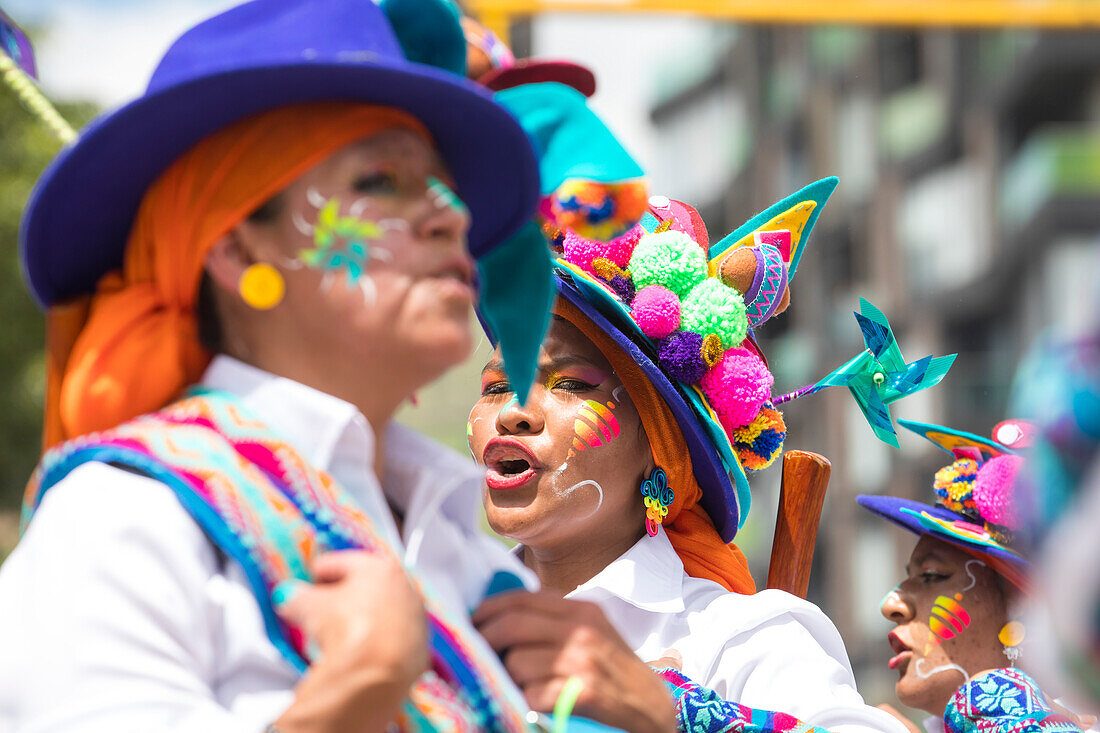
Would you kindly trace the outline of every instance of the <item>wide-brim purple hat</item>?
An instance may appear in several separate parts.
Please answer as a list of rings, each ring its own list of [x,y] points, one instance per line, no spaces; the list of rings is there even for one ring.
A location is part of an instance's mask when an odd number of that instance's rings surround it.
[[[1021,552],[990,532],[990,526],[976,513],[966,508],[956,511],[940,504],[933,505],[899,497],[860,495],[856,499],[858,504],[875,514],[919,536],[931,536],[963,549],[973,555],[989,560],[992,568],[1017,585],[1025,585],[1031,563]],[[949,427],[899,419],[899,424],[933,443],[958,459],[968,458],[982,465],[1002,456],[1016,456],[1018,452],[1008,445]]]
[[[40,178],[25,209],[20,236],[22,263],[30,290],[43,307],[93,291],[100,276],[121,266],[126,238],[144,192],[175,159],[210,134],[252,114],[286,105],[314,101],[353,101],[393,107],[410,113],[428,128],[472,215],[468,250],[481,257],[531,219],[539,197],[539,171],[529,139],[516,120],[480,86],[445,70],[407,60],[382,10],[369,0],[253,0],[209,19],[183,34],[164,55],[142,97],[92,122],[73,144],[63,149]]]

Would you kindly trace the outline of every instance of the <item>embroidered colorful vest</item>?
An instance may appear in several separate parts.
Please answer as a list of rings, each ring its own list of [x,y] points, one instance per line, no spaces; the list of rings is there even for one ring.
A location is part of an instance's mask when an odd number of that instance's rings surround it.
[[[395,554],[374,523],[331,476],[310,466],[294,448],[281,440],[227,393],[202,391],[153,414],[142,416],[111,430],[82,436],[47,451],[34,474],[25,495],[22,522],[25,528],[46,491],[80,465],[93,460],[134,469],[171,487],[190,514],[219,548],[240,564],[262,611],[268,638],[299,672],[307,669],[303,635],[275,615],[270,593],[279,582],[292,578],[308,580],[310,559],[325,551],[355,548]],[[488,731],[524,731],[526,706],[495,655],[466,621],[450,613],[422,580],[410,571],[410,579],[423,597],[428,616],[432,669],[416,682],[397,722],[401,730]]]
[[[1082,729],[1076,722],[1053,710],[1050,701],[1031,677],[1017,668],[1002,668],[988,671],[969,680],[958,689],[946,707],[944,715],[945,730],[949,733],[1081,733]]]

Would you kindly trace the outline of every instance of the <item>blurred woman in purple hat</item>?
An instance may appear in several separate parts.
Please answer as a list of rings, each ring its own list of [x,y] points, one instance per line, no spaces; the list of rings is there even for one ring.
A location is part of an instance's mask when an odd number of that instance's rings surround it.
[[[907,577],[884,597],[882,616],[896,625],[888,637],[893,654],[887,665],[898,674],[896,693],[901,703],[930,713],[924,724],[928,733],[983,731],[1078,731],[1096,723],[1091,716],[1078,717],[1054,703],[1022,669],[1028,662],[1027,628],[1018,617],[1021,599],[1029,592],[1029,546],[1025,518],[1030,512],[1015,484],[1024,459],[1020,452],[1029,444],[1031,427],[1020,421],[1004,421],[994,429],[994,441],[950,428],[901,420],[901,424],[953,455],[954,461],[937,472],[932,483],[938,503],[934,506],[895,497],[861,495],[857,500],[865,508],[920,537],[907,562]]]
[[[42,176],[25,213],[21,253],[30,288],[49,313],[50,378],[46,421],[47,451],[27,490],[22,541],[0,571],[0,729],[11,730],[349,731],[428,728],[520,730],[528,707],[466,618],[499,571],[523,576],[523,568],[478,530],[476,510],[481,474],[474,464],[390,421],[399,404],[470,354],[475,260],[509,239],[534,214],[539,182],[533,153],[523,129],[481,89],[447,71],[407,61],[382,10],[369,0],[255,0],[198,24],[170,47],[142,98],[93,122]]]

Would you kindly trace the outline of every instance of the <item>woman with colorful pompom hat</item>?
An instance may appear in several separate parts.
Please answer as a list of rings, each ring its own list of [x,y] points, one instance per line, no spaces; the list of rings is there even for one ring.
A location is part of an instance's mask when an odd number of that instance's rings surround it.
[[[1021,667],[1027,667],[1029,642],[1026,625],[1018,618],[1021,600],[1029,593],[1030,551],[1028,519],[1034,512],[1019,489],[1018,478],[1034,431],[1029,423],[1010,419],[995,426],[992,440],[946,427],[900,420],[901,425],[933,442],[954,458],[952,462],[935,473],[932,483],[937,505],[889,496],[858,496],[859,505],[920,537],[907,563],[907,577],[886,595],[880,612],[896,626],[887,636],[894,654],[887,666],[898,673],[895,691],[902,704],[928,712],[924,727],[928,733],[987,731],[1072,732],[1095,726],[1095,717],[1074,715],[1047,696]],[[912,731],[920,730],[896,713]]]
[[[681,730],[695,730],[696,714],[754,730],[900,731],[900,724],[882,711],[863,704],[842,641],[834,626],[816,606],[775,589],[757,593],[743,554],[732,542],[749,508],[746,473],[776,459],[786,431],[781,416],[770,403],[772,377],[749,332],[785,302],[788,281],[817,215],[836,182],[833,178],[797,192],[712,247],[697,211],[679,202],[653,196],[639,225],[606,243],[568,232],[555,238],[557,295],[551,327],[541,349],[537,380],[523,404],[515,396],[497,355],[483,369],[482,395],[470,414],[468,434],[471,451],[487,468],[485,504],[490,527],[519,544],[517,555],[539,576],[543,590],[534,596],[518,593],[491,598],[475,612],[474,621],[528,695],[542,695],[548,676],[533,669],[555,640],[555,628],[584,601],[589,618],[606,618],[636,656],[656,667],[676,692]],[[775,250],[777,265],[738,282],[730,259],[755,258],[762,247]],[[594,672],[581,702],[593,707],[605,689]],[[607,668],[626,668],[618,643],[605,642]],[[593,637],[606,633],[602,622],[585,626]]]

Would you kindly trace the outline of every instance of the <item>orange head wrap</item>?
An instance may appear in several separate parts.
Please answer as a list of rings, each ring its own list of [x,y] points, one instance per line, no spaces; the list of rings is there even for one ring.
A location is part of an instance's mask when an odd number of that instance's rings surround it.
[[[572,304],[559,298],[555,303],[554,312],[575,325],[606,357],[630,396],[640,416],[656,464],[666,472],[675,497],[662,526],[689,575],[713,580],[731,591],[747,594],[754,593],[756,589],[744,555],[736,545],[724,543],[710,518],[698,503],[703,493],[695,477],[687,445],[677,421],[651,381],[647,379],[631,358],[604,332]]]
[[[50,361],[45,427],[46,446],[91,431],[109,428],[140,414],[163,407],[199,378],[210,358],[198,341],[195,307],[205,256],[212,245],[262,204],[341,147],[385,129],[404,126],[431,140],[423,125],[408,114],[394,109],[343,102],[318,102],[283,107],[247,118],[208,136],[175,161],[145,193],[127,243],[122,270],[109,273],[100,280],[88,308],[68,306],[51,308],[48,334]]]

